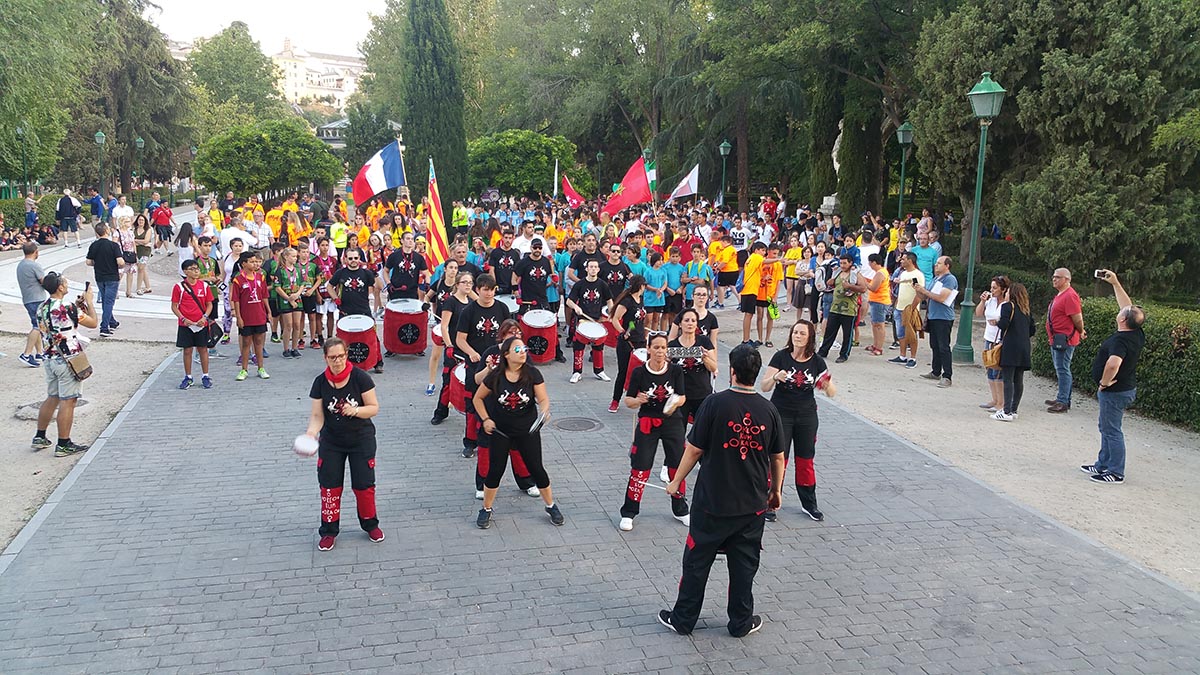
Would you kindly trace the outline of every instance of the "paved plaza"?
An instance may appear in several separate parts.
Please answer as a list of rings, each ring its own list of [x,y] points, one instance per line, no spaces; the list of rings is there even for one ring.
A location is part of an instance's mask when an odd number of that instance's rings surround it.
[[[789,486],[779,522],[767,526],[755,608],[768,621],[761,632],[739,641],[725,632],[725,571],[717,561],[701,621],[690,638],[668,633],[654,617],[674,600],[686,528],[671,518],[666,495],[649,489],[635,531],[621,534],[615,527],[626,481],[634,412],[606,413],[611,385],[589,379],[568,386],[566,365],[545,366],[556,423],[592,429],[544,431],[546,464],[567,524],[555,528],[537,500],[517,491],[509,476],[502,486],[491,530],[474,528],[473,461],[460,458],[461,415],[438,427],[428,425],[434,399],[424,397],[426,359],[390,358],[379,385],[378,506],[387,541],[372,545],[357,526],[350,490],[343,503],[342,535],[332,552],[316,551],[319,505],[314,461],[290,453],[291,439],[305,428],[310,383],[323,364],[311,349],[300,360],[268,359],[272,379],[235,383],[230,362],[215,362],[216,389],[180,391],[177,355],[148,382],[0,561],[0,671],[7,673],[206,673],[229,672],[534,673],[750,672],[763,673],[1200,673],[1200,600],[1001,496],[886,432],[822,400],[817,465],[823,524],[804,517]],[[1005,442],[998,432],[977,440],[1001,453]]]

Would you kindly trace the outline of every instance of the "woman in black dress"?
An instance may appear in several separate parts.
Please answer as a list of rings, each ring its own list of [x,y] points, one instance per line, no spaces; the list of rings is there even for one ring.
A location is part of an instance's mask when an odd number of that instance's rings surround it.
[[[790,450],[794,447],[796,458],[796,487],[802,510],[816,522],[824,519],[818,507],[815,495],[816,479],[813,459],[815,455],[818,420],[815,389],[823,389],[830,398],[836,394],[836,388],[832,382],[824,360],[815,350],[815,326],[811,321],[800,319],[791,327],[787,345],[773,356],[764,374],[760,389],[764,392],[773,392],[771,400],[780,414],[785,445],[785,463]],[[768,522],[776,521],[776,514],[769,510],[766,516]]]
[[[1022,283],[1012,283],[1008,290],[1007,301],[1000,307],[1000,317],[996,325],[1002,332],[1000,365],[1003,372],[1004,392],[1004,408],[991,415],[994,420],[1009,422],[1016,420],[1019,406],[1023,393],[1023,381],[1024,373],[1031,368],[1031,339],[1037,329],[1031,318],[1028,292]]]
[[[540,426],[534,428],[535,422],[548,420],[550,404],[543,377],[538,369],[528,363],[528,350],[521,337],[510,337],[500,345],[500,364],[485,376],[474,397],[473,404],[482,421],[483,431],[490,435],[489,466],[484,485],[483,505],[477,517],[477,526],[482,529],[490,528],[493,503],[506,467],[510,449],[518,452],[529,470],[545,504],[545,510],[554,525],[563,525],[564,519],[553,498],[549,479],[543,464]]]
[[[683,371],[686,401],[680,409],[686,425],[693,422],[695,413],[706,398],[713,393],[713,377],[718,367],[716,348],[711,340],[700,332],[699,312],[694,308],[688,308],[679,313],[675,320],[675,327],[678,332],[677,337],[668,343],[668,358]],[[675,471],[664,463],[660,473],[660,480],[666,484],[673,478]],[[707,291],[702,286],[696,292]]]
[[[375,463],[376,445],[375,428],[371,420],[379,411],[374,382],[366,372],[348,364],[346,343],[337,337],[326,339],[323,348],[327,369],[315,379],[310,390],[312,406],[306,435],[319,441],[317,471],[321,497],[321,517],[319,550],[326,551],[333,549],[339,530],[341,498],[346,464],[350,465],[351,483],[356,499],[359,523],[372,542],[383,542],[385,533],[379,528],[375,500]]]
[[[618,369],[617,376],[614,380],[613,397],[609,407],[609,413],[618,412],[621,394],[625,389],[629,372],[629,364],[630,356],[634,350],[646,346],[644,319],[646,315],[642,302],[646,284],[642,275],[635,275],[629,278],[629,286],[614,300],[611,322],[618,332],[616,354]]]

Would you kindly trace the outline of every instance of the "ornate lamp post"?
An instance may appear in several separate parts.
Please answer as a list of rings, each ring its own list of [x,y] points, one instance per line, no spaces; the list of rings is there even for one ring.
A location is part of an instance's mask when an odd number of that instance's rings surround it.
[[[94,137],[95,141],[98,146],[98,153],[99,157],[98,164],[98,177],[97,188],[103,196],[105,191],[104,180],[104,147],[106,140],[105,134],[101,131],[97,131]]]
[[[597,165],[597,197],[598,199],[602,189],[601,177],[602,169],[602,163],[604,158],[604,154],[602,151],[598,151],[596,155]]]
[[[719,151],[722,158],[722,176],[720,192],[721,201],[723,206],[725,201],[724,197],[726,188],[726,169],[727,159],[731,152],[732,146],[726,138],[719,146]]]
[[[198,148],[194,145],[189,148],[192,162],[189,165],[189,170],[190,176],[189,181],[192,185],[193,198],[192,200],[194,208],[198,211],[200,207],[196,204],[197,192],[194,176],[194,162],[197,155]]]
[[[21,144],[22,156],[22,162],[24,185],[24,197],[29,198],[29,185],[25,137],[25,129],[21,126],[16,126],[15,131],[16,135]]]
[[[905,177],[906,161],[909,148],[913,142],[914,128],[911,123],[906,121],[896,130],[897,141],[902,146],[902,162],[899,189],[899,202],[897,219],[903,218],[903,204],[905,185]]]
[[[955,362],[964,363],[973,363],[972,330],[972,318],[974,309],[973,294],[973,277],[978,240],[987,134],[993,119],[999,115],[1006,91],[991,79],[991,72],[983,72],[981,81],[967,94],[974,113],[980,124],[980,139],[977,163],[977,173],[970,239],[969,256],[965,291],[962,300],[957,340],[952,353]]]
[[[138,153],[138,169],[137,173],[139,194],[138,199],[138,209],[140,209],[144,201],[144,190],[142,186],[144,180],[142,164],[143,153],[145,145],[145,140],[139,136],[135,139],[135,143]]]

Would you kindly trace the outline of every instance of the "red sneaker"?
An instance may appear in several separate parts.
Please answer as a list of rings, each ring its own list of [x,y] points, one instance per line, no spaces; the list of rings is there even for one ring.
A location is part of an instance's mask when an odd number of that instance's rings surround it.
[[[384,541],[385,535],[383,531],[378,527],[376,527],[368,532],[368,536],[371,541],[376,543]]]
[[[325,535],[319,540],[318,549],[321,551],[328,551],[335,547],[335,536]]]
[[[608,408],[608,412],[612,413],[616,413],[619,409],[619,405],[617,401],[612,401]]]
[[[296,349],[299,350],[305,349],[305,341],[303,340],[298,340],[296,344]]]

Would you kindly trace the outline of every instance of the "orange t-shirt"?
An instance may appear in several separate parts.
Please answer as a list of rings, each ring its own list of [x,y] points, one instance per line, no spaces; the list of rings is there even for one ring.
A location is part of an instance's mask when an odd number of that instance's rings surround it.
[[[762,266],[762,275],[759,290],[757,294],[757,299],[765,301],[775,299],[780,281],[783,277],[783,268],[782,263],[777,262],[771,264]]]
[[[882,268],[873,272],[877,275],[882,275],[883,279],[878,289],[868,293],[868,301],[880,303],[886,305],[891,304],[890,281],[886,268]],[[862,274],[862,270],[860,270],[860,275]]]

